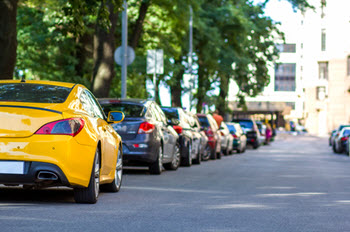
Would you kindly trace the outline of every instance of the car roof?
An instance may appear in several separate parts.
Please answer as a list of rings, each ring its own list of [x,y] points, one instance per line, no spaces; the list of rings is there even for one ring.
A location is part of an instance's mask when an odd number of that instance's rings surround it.
[[[0,80],[0,84],[6,84],[6,83],[10,84],[14,83],[29,84],[38,84],[47,85],[60,86],[70,88],[74,87],[76,85],[75,83],[61,82],[56,81],[38,80],[25,80],[25,82],[21,82],[21,80]]]

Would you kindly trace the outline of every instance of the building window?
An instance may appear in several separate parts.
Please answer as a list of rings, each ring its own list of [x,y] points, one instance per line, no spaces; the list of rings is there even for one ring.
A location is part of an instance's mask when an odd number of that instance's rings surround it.
[[[350,56],[348,56],[347,59],[347,75],[350,76]]]
[[[296,86],[295,82],[296,78],[296,64],[294,63],[281,63],[279,64],[275,64],[275,91],[295,91]]]
[[[321,31],[321,51],[326,51],[326,31],[327,30],[323,29]]]
[[[284,53],[295,53],[296,51],[296,44],[276,44],[276,48],[277,48],[279,52]]]
[[[320,86],[316,87],[316,99],[319,100],[324,100],[326,97],[326,90],[325,86]]]
[[[322,80],[328,80],[328,62],[320,62],[318,63],[319,67],[319,79]]]

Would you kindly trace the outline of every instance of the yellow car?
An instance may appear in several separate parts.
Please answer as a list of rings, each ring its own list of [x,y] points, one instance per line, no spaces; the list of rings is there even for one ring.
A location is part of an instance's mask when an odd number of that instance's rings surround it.
[[[124,118],[124,114],[120,112],[110,112],[107,119],[98,102],[90,91],[82,85],[68,83],[44,81],[24,81],[11,80],[7,81],[0,81],[0,184],[10,185],[39,186],[67,186],[73,188],[75,201],[79,203],[96,203],[100,188],[105,191],[116,192],[120,190],[122,179],[122,146],[121,138],[108,123],[120,123]]]

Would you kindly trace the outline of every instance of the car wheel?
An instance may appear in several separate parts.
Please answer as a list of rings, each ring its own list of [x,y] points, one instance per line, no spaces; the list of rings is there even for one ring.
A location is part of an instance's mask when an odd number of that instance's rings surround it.
[[[200,164],[201,162],[201,156],[200,149],[198,149],[198,151],[196,159],[193,160],[193,164]]]
[[[335,143],[334,142],[332,147],[334,152],[334,153],[338,153],[338,151],[337,151]]]
[[[193,144],[189,143],[188,148],[186,152],[186,154],[182,163],[182,166],[184,166],[188,167],[192,165],[192,145]]]
[[[98,197],[99,193],[100,173],[100,155],[99,150],[97,147],[95,155],[94,162],[91,173],[90,180],[89,184],[87,188],[74,188],[74,198],[77,203],[88,203],[92,204],[97,202]]]
[[[210,159],[211,149],[209,144],[207,144],[204,150],[204,152],[202,156],[202,160],[205,161],[209,160]]]
[[[110,183],[102,185],[101,185],[100,189],[103,191],[110,192],[117,192],[120,190],[122,183],[123,165],[123,161],[121,147],[119,147],[115,173],[114,180]]]
[[[218,152],[216,156],[218,158],[216,159],[221,159],[222,153],[220,152]]]
[[[216,145],[211,151],[210,159],[214,160],[217,159]]]
[[[159,150],[158,156],[156,161],[149,166],[150,175],[151,174],[157,175],[161,174],[163,166],[162,164],[163,152],[162,145],[160,145]]]
[[[170,170],[177,170],[180,164],[181,157],[180,150],[180,145],[177,143],[175,146],[174,158],[173,159],[171,163],[168,163],[163,165],[165,169]]]

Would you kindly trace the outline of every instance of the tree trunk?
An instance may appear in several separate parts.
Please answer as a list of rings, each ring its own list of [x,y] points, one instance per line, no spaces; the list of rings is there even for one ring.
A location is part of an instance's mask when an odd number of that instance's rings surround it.
[[[92,58],[93,56],[93,35],[89,34],[90,33],[86,33],[79,37],[76,42],[77,50],[76,55],[75,55],[78,61],[78,62],[75,67],[76,73],[81,79],[85,76],[86,76],[87,72],[91,70],[91,65],[89,70],[86,70],[86,64],[87,60]]]
[[[150,5],[150,0],[143,0],[140,6],[138,19],[137,20],[134,26],[130,42],[130,46],[135,49],[137,47],[139,40],[141,37],[143,26],[144,19],[145,19],[148,8]]]
[[[201,61],[199,59],[198,78],[198,84],[197,99],[197,105],[196,110],[197,108],[197,113],[201,113],[202,110],[202,106],[204,102],[204,98],[206,93],[205,80],[205,74],[203,65],[201,65]]]
[[[17,29],[16,25],[17,23],[16,19],[17,13],[17,6],[18,0],[1,0],[0,3],[0,79],[13,79],[14,70],[16,63],[17,36]]]
[[[221,115],[225,115],[226,111],[226,99],[228,92],[229,81],[228,77],[224,76],[223,75],[220,79],[220,91],[219,96],[217,100],[216,110],[218,108],[220,116]]]
[[[182,107],[182,103],[181,99],[182,93],[181,81],[183,77],[184,71],[185,71],[184,68],[174,76],[175,80],[175,83],[171,86],[170,86],[172,105],[174,107]]]
[[[114,62],[115,40],[115,36],[114,36],[118,14],[112,10],[114,9],[112,2],[108,1],[107,5],[109,10],[109,19],[111,23],[111,26],[108,31],[100,27],[97,23],[96,27],[96,31],[94,37],[94,67],[92,81],[92,90],[96,97],[108,97],[112,80],[115,75]],[[103,3],[100,7],[104,7]]]

